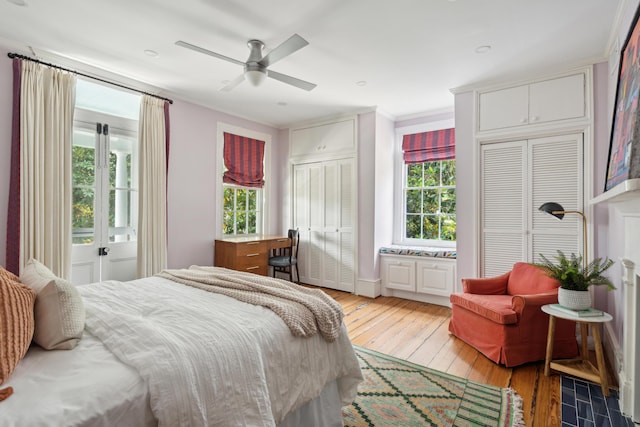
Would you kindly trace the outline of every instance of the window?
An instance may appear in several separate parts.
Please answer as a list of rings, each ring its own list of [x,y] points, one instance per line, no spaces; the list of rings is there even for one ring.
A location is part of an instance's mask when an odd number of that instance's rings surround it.
[[[399,218],[394,223],[394,243],[398,244],[426,246],[455,247],[456,237],[456,175],[455,152],[455,134],[451,121],[443,121],[424,126],[401,129],[397,130],[398,147],[396,165],[395,218]]]
[[[268,194],[268,167],[270,156],[271,135],[258,132],[247,129],[225,124],[219,124],[217,135],[217,154],[218,158],[216,178],[220,196],[216,219],[217,236],[235,236],[264,234],[265,230]]]
[[[261,196],[262,192],[260,189],[239,187],[224,184],[224,191],[223,235],[257,234],[260,231],[259,220],[262,216],[261,209]]]
[[[405,239],[433,240],[455,242],[456,238],[456,213],[455,172],[455,160],[446,160],[442,161],[432,161],[405,165],[405,214],[404,218],[405,226]]]

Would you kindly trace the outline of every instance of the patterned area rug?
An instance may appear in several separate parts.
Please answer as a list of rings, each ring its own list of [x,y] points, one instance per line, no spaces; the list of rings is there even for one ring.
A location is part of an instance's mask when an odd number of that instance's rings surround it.
[[[359,385],[357,398],[352,405],[343,409],[344,425],[350,427],[375,426],[492,426],[524,426],[522,410],[522,399],[511,389],[505,389],[477,383],[402,360],[354,345],[365,381]]]

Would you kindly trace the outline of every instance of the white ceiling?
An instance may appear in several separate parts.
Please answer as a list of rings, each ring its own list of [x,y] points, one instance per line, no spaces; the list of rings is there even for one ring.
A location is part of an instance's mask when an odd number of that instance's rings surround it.
[[[179,0],[26,0],[26,7],[13,4],[21,0],[0,0],[0,43],[18,53],[31,55],[31,48],[39,59],[83,71],[100,74],[162,95],[182,99],[281,128],[297,122],[376,107],[396,120],[453,108],[452,88],[534,76],[605,60],[621,0]],[[297,32],[311,44],[272,65],[270,69],[318,84],[310,93],[268,78],[264,85],[255,88],[246,81],[229,93],[217,90],[226,82],[242,73],[242,67],[174,45],[179,39],[245,62],[249,53],[246,42],[253,38],[264,41],[266,53]],[[490,52],[478,55],[475,49],[489,44]],[[158,57],[146,56],[145,50],[156,50]]]

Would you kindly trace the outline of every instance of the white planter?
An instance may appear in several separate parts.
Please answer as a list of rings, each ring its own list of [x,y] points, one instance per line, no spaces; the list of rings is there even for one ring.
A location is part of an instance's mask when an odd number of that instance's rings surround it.
[[[559,288],[558,291],[558,300],[559,304],[565,307],[575,310],[582,310],[590,308],[592,304],[591,295],[589,291],[580,291],[570,290]]]

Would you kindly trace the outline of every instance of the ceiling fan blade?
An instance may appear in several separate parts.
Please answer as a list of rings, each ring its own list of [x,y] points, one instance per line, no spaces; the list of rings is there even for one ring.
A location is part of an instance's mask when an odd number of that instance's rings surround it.
[[[267,76],[282,82],[305,90],[310,91],[318,85],[299,79],[280,73],[271,70],[267,70]]]
[[[225,92],[229,92],[245,80],[244,74],[245,73],[241,74],[236,78],[232,81],[219,89],[219,91]]]
[[[239,65],[244,66],[245,64],[244,62],[240,61],[234,59],[200,47],[183,41],[176,41],[175,44],[182,47],[193,50],[197,52],[205,54],[211,56]]]
[[[269,52],[266,56],[261,59],[258,63],[266,67],[295,52],[296,51],[309,44],[306,40],[297,34],[293,34],[291,37]]]

